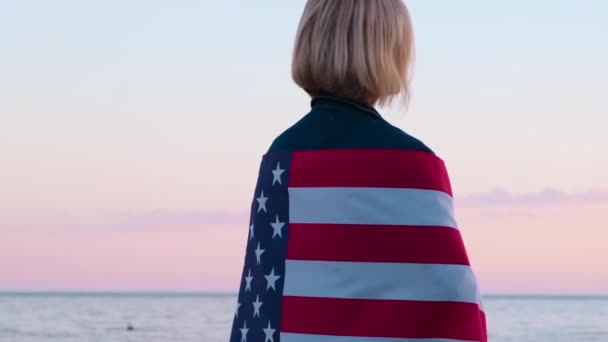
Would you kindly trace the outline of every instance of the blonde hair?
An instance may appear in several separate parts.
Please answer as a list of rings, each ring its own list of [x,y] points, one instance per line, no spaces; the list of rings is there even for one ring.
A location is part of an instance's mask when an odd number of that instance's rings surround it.
[[[301,18],[295,42],[292,64],[292,77],[296,84],[312,96],[326,93],[371,105],[383,105],[392,101],[395,96],[401,95],[406,103],[409,97],[409,88],[414,47],[412,22],[406,6],[401,0],[308,0]]]

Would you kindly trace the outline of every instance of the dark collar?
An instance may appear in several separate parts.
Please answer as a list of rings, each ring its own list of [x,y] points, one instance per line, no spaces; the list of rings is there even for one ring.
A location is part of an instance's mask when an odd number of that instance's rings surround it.
[[[347,99],[342,98],[331,95],[321,94],[323,95],[316,95],[312,98],[311,103],[311,107],[313,108],[321,106],[328,107],[340,108],[361,111],[379,118],[382,118],[381,114],[372,106]]]

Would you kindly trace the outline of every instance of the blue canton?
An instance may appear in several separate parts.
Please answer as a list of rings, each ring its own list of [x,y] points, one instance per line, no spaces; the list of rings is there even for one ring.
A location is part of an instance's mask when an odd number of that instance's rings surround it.
[[[280,342],[279,330],[281,311],[281,304],[285,272],[285,262],[289,209],[287,185],[291,155],[290,153],[272,153],[265,156],[262,160],[251,210],[251,215],[245,260],[239,293],[231,335],[230,342]]]

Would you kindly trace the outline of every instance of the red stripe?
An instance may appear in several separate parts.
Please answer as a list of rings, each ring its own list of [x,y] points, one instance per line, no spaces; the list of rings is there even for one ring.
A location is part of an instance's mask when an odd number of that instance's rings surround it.
[[[370,262],[427,263],[469,265],[469,261],[461,235],[458,230],[446,227],[390,226],[374,225],[347,225],[325,224],[290,224],[289,229],[286,259],[299,260]]]
[[[469,303],[448,302],[411,301],[365,300],[289,297],[283,297],[282,308],[281,332],[309,334],[368,337],[407,338],[447,338],[476,341],[480,341],[484,335],[480,311],[478,305]]]
[[[482,330],[482,335],[481,342],[488,342],[487,333],[487,326],[485,312],[481,311],[480,312],[480,318]]]
[[[397,188],[411,188],[437,190],[452,195],[450,182],[444,162],[436,156],[425,152],[408,150],[344,150],[297,151],[293,153],[290,166],[289,187],[374,187]]]

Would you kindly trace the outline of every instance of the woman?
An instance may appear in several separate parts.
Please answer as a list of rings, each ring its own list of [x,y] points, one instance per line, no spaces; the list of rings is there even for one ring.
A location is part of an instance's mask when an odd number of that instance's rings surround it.
[[[386,104],[399,97],[407,99],[413,48],[412,26],[406,6],[399,0],[308,0],[302,16],[296,39],[292,64],[294,82],[312,97],[310,112],[275,139],[262,160],[252,208],[243,274],[230,341],[269,342],[332,342],[463,341],[486,341],[485,319],[476,281],[453,215],[451,186],[444,164],[425,144],[386,122],[373,106]]]

